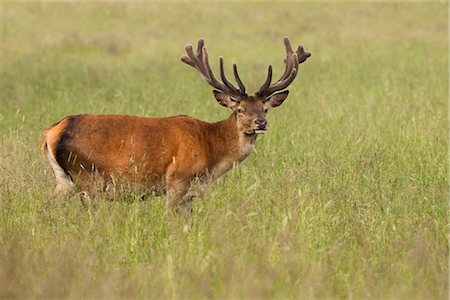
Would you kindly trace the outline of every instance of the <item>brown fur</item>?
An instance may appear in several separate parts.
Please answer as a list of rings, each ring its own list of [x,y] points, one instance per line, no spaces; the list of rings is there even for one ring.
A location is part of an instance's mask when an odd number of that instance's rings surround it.
[[[197,53],[194,53],[191,44],[185,47],[187,55],[182,56],[181,60],[197,70],[205,81],[215,88],[214,95],[218,103],[233,110],[231,116],[223,121],[215,123],[207,123],[188,116],[153,118],[123,115],[79,115],[67,116],[45,130],[41,135],[40,144],[41,151],[47,158],[55,174],[57,183],[56,192],[65,192],[73,190],[74,184],[81,190],[91,190],[98,182],[103,190],[110,191],[110,187],[123,186],[132,186],[148,190],[165,190],[167,208],[171,210],[203,193],[208,183],[225,173],[248,156],[253,149],[258,135],[267,130],[266,112],[270,108],[280,106],[288,95],[289,91],[275,92],[283,90],[296,78],[299,63],[303,62],[312,54],[305,52],[301,44],[294,53],[287,36],[284,40],[286,51],[286,71],[276,83],[271,83],[272,70],[269,66],[267,79],[255,96],[248,96],[234,64],[233,72],[240,89],[235,88],[225,77],[222,57],[220,63],[222,83],[216,80],[209,66],[207,52],[202,39],[198,41]]]
[[[39,147],[41,152],[45,157],[48,146],[48,144],[52,144],[52,146],[55,142],[55,138],[59,138],[62,129],[63,130],[65,126],[66,125],[59,126],[59,129],[55,129],[56,126],[60,125],[60,123],[66,118],[64,118],[45,129],[40,136],[39,143]],[[52,138],[50,140],[49,138],[49,134],[51,130],[51,134]]]
[[[241,102],[240,107],[246,107],[248,113],[245,118],[235,111],[227,120],[215,123],[204,122],[188,116],[181,116],[154,118],[123,115],[92,115],[88,114],[67,116],[43,131],[40,140],[40,148],[42,152],[51,151],[59,165],[81,190],[89,190],[93,185],[94,174],[102,179],[103,187],[109,184],[118,185],[131,185],[149,189],[167,189],[167,206],[171,209],[195,195],[188,195],[192,183],[196,182],[202,191],[210,181],[220,176],[246,157],[253,148],[257,134],[244,134],[251,129],[258,114],[264,114],[262,102],[252,99]]]

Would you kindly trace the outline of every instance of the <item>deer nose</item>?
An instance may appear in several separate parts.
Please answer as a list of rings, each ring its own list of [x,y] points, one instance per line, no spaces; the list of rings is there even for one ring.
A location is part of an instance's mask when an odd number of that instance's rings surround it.
[[[262,129],[266,128],[267,124],[267,121],[263,119],[256,119],[255,122],[258,129]]]

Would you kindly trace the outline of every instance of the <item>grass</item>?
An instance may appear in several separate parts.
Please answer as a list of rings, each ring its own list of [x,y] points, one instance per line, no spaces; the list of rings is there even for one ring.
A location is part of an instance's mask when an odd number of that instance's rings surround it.
[[[267,298],[446,299],[448,292],[448,126],[447,115],[448,81],[448,4],[350,4],[213,4],[44,4],[0,4],[0,283],[0,298],[233,298]],[[282,72],[282,37],[287,34],[294,43],[302,42],[314,55],[302,67],[286,103],[269,113],[270,132],[258,141],[255,153],[212,185],[205,196],[194,202],[194,216],[167,218],[162,197],[140,201],[133,195],[113,202],[100,199],[93,206],[83,207],[76,197],[60,203],[49,197],[54,184],[50,168],[39,155],[37,141],[41,130],[64,115],[80,113],[119,113],[155,116],[187,114],[203,120],[216,121],[227,117],[229,112],[215,103],[210,90],[193,71],[178,61],[184,45],[204,36],[211,57],[224,56],[228,67],[236,61],[249,90],[256,90],[265,78],[267,65],[273,63],[276,76]]]

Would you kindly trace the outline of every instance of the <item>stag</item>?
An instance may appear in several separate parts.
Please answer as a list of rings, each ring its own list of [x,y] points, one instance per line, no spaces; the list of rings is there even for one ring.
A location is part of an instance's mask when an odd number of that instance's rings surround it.
[[[233,112],[227,119],[213,123],[206,122],[184,115],[158,118],[124,115],[100,115],[86,114],[65,116],[57,122],[44,130],[40,139],[40,150],[47,159],[56,177],[55,194],[65,196],[78,191],[88,193],[94,190],[100,190],[113,197],[118,186],[133,186],[146,191],[162,191],[166,196],[166,206],[169,211],[175,211],[186,203],[190,203],[193,197],[202,195],[209,183],[221,176],[246,158],[254,148],[258,136],[268,130],[266,115],[269,109],[280,106],[289,94],[287,88],[297,76],[299,64],[303,63],[311,54],[300,45],[294,52],[289,39],[285,36],[284,41],[286,52],[284,73],[277,81],[272,83],[272,66],[269,65],[266,80],[254,95],[248,95],[245,86],[239,76],[236,64],[233,65],[233,73],[237,86],[231,83],[225,76],[223,58],[219,58],[220,75],[221,81],[217,79],[210,67],[208,53],[203,39],[199,39],[196,53],[191,44],[185,47],[186,55],[181,56],[181,61],[194,68],[213,89],[214,97],[220,105],[230,108]]]

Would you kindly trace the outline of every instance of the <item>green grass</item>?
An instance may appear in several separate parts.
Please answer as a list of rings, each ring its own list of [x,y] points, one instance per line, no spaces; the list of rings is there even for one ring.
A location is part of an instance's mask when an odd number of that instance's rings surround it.
[[[0,14],[0,298],[169,298],[180,299],[215,298],[267,298],[446,299],[448,291],[448,131],[447,112],[448,84],[448,4],[438,4],[187,4],[134,5],[48,4],[1,4]],[[249,90],[256,90],[264,80],[268,63],[273,64],[276,77],[282,72],[283,36],[288,35],[294,43],[302,42],[313,54],[301,69],[287,102],[269,113],[270,132],[258,141],[255,153],[211,186],[205,196],[195,200],[193,217],[167,217],[161,196],[139,201],[133,196],[111,202],[99,198],[96,204],[83,208],[76,196],[63,203],[50,199],[54,183],[50,168],[38,152],[38,137],[42,129],[65,115],[80,113],[119,113],[155,116],[185,114],[213,122],[227,117],[230,112],[216,104],[209,88],[192,69],[178,61],[184,46],[204,36],[211,58],[223,55],[228,69],[235,61]]]

